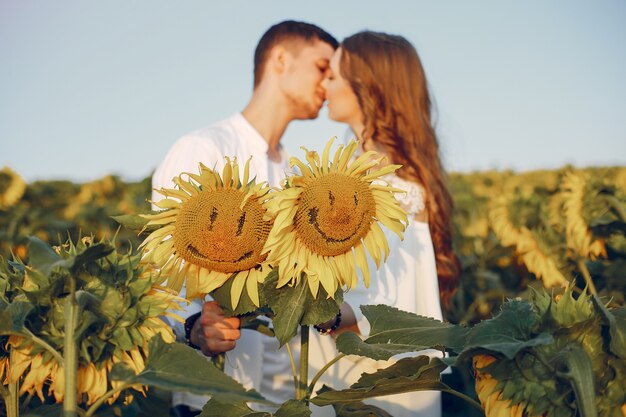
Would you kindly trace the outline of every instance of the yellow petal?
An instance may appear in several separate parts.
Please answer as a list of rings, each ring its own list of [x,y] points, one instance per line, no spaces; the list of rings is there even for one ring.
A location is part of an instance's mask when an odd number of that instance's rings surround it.
[[[364,281],[365,287],[369,288],[370,282],[370,276],[369,267],[365,251],[365,249],[362,244],[355,245],[355,256],[357,265],[361,272]]]
[[[329,161],[329,159],[330,149],[336,137],[334,137],[329,140],[325,146],[323,151],[321,165],[321,169],[322,173],[326,173],[330,172]]]
[[[377,222],[372,222],[370,231],[374,234],[375,238],[379,245],[379,247],[382,246],[384,253],[384,261],[386,261],[390,251],[388,243],[383,231],[380,227]]]
[[[248,278],[249,271],[243,271],[238,273],[237,273],[233,280],[231,288],[231,304],[233,309],[235,309],[239,302],[243,288],[246,283],[246,279]]]
[[[255,269],[251,269],[248,276],[246,280],[246,286],[247,292],[251,300],[255,306],[259,307],[260,302],[259,298],[258,287],[258,280],[259,280],[258,276],[262,274],[262,272]]]
[[[374,261],[377,269],[380,267],[381,258],[380,254],[380,250],[373,233],[369,232],[362,241],[367,249],[367,250]]]

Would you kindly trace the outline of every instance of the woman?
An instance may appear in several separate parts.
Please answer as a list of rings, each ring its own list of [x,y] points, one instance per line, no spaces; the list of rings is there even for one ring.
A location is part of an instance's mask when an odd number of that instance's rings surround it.
[[[452,251],[451,223],[452,201],[445,184],[445,177],[440,161],[436,136],[431,121],[431,103],[424,71],[415,48],[401,36],[365,31],[346,38],[335,53],[330,63],[329,75],[325,81],[329,117],[335,121],[347,123],[361,142],[363,150],[374,150],[387,156],[390,163],[403,165],[396,173],[384,178],[391,184],[408,192],[397,196],[401,205],[408,213],[409,221],[404,240],[400,241],[393,233],[386,233],[392,251],[389,258],[372,279],[369,290],[348,292],[345,299],[349,305],[342,306],[342,320],[340,329],[350,327],[356,320],[361,333],[367,335],[369,329],[358,308],[360,304],[386,304],[421,315],[442,319],[441,303],[446,306],[458,283],[458,261]],[[440,393],[422,392],[382,398],[376,403],[394,416],[441,416]],[[372,372],[381,367],[387,367],[389,363],[379,364],[360,359],[341,370],[338,366],[328,383],[332,384],[342,380],[346,383],[355,382],[361,372]],[[326,351],[328,342],[317,338],[321,350]]]

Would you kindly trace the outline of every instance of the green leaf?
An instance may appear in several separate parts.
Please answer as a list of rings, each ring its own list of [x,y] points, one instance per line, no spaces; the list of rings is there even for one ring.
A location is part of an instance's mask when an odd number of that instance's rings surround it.
[[[340,334],[336,340],[336,344],[338,351],[342,353],[367,357],[378,360],[385,360],[397,354],[406,353],[408,348],[404,345],[386,344],[370,344],[362,340],[356,333],[348,331]]]
[[[306,277],[303,276],[297,285],[291,286],[287,285],[277,289],[278,272],[275,268],[268,276],[260,291],[262,298],[274,313],[273,322],[274,330],[281,346],[288,342],[297,332],[299,325],[311,325],[323,323],[335,317],[343,300],[343,293],[339,289],[335,294],[335,298],[329,298],[327,293],[320,287],[317,297],[314,298],[310,290]]]
[[[439,373],[447,366],[440,361],[436,360],[429,362],[429,358],[425,356],[419,356],[401,360],[389,367],[378,371],[372,374],[364,374],[359,380],[348,389],[336,391],[325,391],[311,399],[312,403],[319,406],[348,403],[375,397],[424,390],[438,390],[457,394],[458,393],[440,381]]]
[[[276,291],[276,296],[268,300],[270,307],[274,312],[273,325],[275,333],[281,347],[296,335],[301,320],[304,315],[306,295],[309,290],[303,279],[299,284],[292,287],[285,286]]]
[[[595,380],[591,361],[587,352],[579,346],[572,345],[568,345],[553,358],[553,362],[556,367],[556,373],[558,377],[568,380],[575,391],[577,407],[580,413],[581,417],[597,417],[595,390]]]
[[[422,355],[414,357],[404,358],[386,368],[379,370],[372,374],[364,373],[355,384],[352,385],[351,388],[363,388],[375,385],[379,380],[396,378],[401,377],[407,377],[425,379],[440,380],[440,373],[447,368],[447,365],[435,358],[431,360],[430,356]]]
[[[311,411],[309,407],[304,402],[292,399],[285,402],[281,406],[274,415],[276,417],[291,417],[295,416],[302,417],[306,417],[311,416]]]
[[[332,404],[335,411],[336,417],[394,417],[384,410],[376,406],[368,404],[358,401],[346,404]]]
[[[330,298],[322,286],[320,286],[317,297],[313,298],[312,294],[308,290],[305,306],[304,315],[301,321],[301,324],[308,325],[315,325],[327,322],[336,316],[343,302],[343,290],[339,287],[334,295],[334,298]]]
[[[421,316],[384,305],[366,305],[361,307],[363,313],[370,323],[371,327],[370,335],[365,341],[361,341],[354,333],[348,332],[341,334],[337,339],[337,347],[340,352],[347,354],[354,354],[380,360],[385,360],[399,353],[413,352],[430,348],[441,348],[445,347],[457,351],[462,349],[464,340],[468,332],[466,328],[449,324],[430,318]]]
[[[258,308],[252,301],[249,296],[247,291],[244,289],[241,294],[239,302],[236,308],[232,310],[231,295],[231,290],[234,280],[235,279],[228,279],[223,285],[211,293],[212,298],[219,303],[227,316],[240,316],[252,313],[257,312]]]
[[[30,266],[42,272],[44,275],[49,276],[55,268],[60,268],[72,271],[89,262],[106,256],[114,250],[113,246],[102,243],[96,243],[87,247],[81,252],[67,258],[62,258],[47,244],[38,238],[34,237],[30,237],[28,246],[29,254],[29,262]]]
[[[550,344],[554,341],[553,336],[547,333],[533,334],[536,320],[536,316],[530,304],[523,301],[508,301],[503,306],[501,311],[495,318],[483,321],[471,329],[464,350],[464,354],[473,349],[486,349],[490,351],[500,353],[509,359],[513,359],[520,350],[530,347]]]
[[[334,409],[336,417],[394,417],[384,410],[378,407],[358,401],[345,404],[334,404],[332,405]],[[318,394],[329,391],[334,391],[334,390],[325,385],[318,391]]]
[[[116,222],[127,228],[134,230],[141,230],[145,227],[148,222],[148,220],[141,216],[132,214],[125,215],[111,216]]]
[[[593,304],[598,312],[602,317],[605,324],[608,324],[610,337],[610,351],[622,359],[626,359],[626,307],[622,307],[612,310],[607,309],[598,298],[596,295],[593,295]]]
[[[201,412],[197,417],[272,417],[272,413],[256,412],[249,407],[243,402],[233,402],[225,401],[219,397],[214,397],[206,403]]]
[[[29,265],[34,268],[49,276],[52,266],[57,262],[61,261],[61,257],[47,244],[38,238],[34,237],[29,237],[28,249],[29,257]]]
[[[28,302],[16,301],[8,305],[8,307],[0,311],[0,335],[19,334],[25,334],[25,322],[29,313],[34,310],[34,306]]]
[[[247,390],[239,383],[219,370],[203,356],[199,355],[197,351],[180,343],[166,344],[158,334],[149,341],[149,353],[144,371],[136,375],[129,368],[122,364],[116,364],[110,374],[112,380],[124,381],[129,384],[139,384],[153,386],[172,391],[184,391],[203,395],[219,395],[231,401],[244,401],[267,402],[262,396],[253,390]]]

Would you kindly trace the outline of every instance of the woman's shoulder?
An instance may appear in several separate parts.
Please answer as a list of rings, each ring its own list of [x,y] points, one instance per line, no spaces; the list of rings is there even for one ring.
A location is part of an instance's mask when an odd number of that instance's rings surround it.
[[[380,178],[391,186],[406,191],[403,193],[396,193],[395,197],[399,202],[401,207],[410,215],[415,215],[425,210],[425,201],[424,190],[422,186],[414,181],[406,180],[394,174],[388,174]]]

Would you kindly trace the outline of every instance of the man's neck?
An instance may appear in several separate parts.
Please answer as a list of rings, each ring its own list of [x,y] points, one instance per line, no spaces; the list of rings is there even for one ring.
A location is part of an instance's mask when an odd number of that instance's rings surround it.
[[[285,107],[282,103],[278,103],[275,98],[255,92],[247,106],[243,109],[242,114],[247,121],[255,128],[268,144],[268,154],[270,157],[278,155],[279,143],[289,123],[292,119]]]

